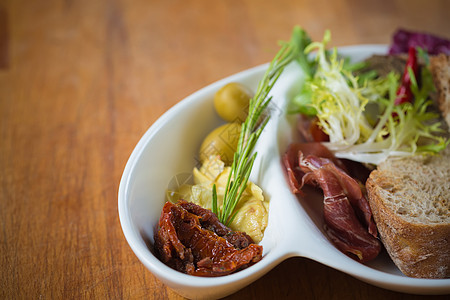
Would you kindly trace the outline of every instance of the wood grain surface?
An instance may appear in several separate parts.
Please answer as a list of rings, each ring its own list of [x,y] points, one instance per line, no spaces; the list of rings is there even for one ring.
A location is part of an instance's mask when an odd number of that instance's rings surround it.
[[[178,0],[157,1],[85,0],[33,1],[12,0],[0,2],[0,217],[1,226],[0,265],[0,299],[182,299],[152,275],[136,258],[123,236],[118,218],[117,195],[120,179],[129,155],[142,135],[165,111],[188,95],[210,83],[237,72],[270,61],[278,48],[277,41],[288,38],[294,25],[301,25],[316,39],[320,39],[325,29],[330,29],[333,35],[332,45],[338,46],[366,43],[389,43],[391,35],[397,28],[426,31],[450,38],[450,1],[303,0],[299,1],[283,0],[269,1],[247,0],[210,1]],[[239,299],[420,299],[425,297],[396,293],[369,285],[342,273],[307,259],[293,258],[282,263],[262,278],[228,298]]]

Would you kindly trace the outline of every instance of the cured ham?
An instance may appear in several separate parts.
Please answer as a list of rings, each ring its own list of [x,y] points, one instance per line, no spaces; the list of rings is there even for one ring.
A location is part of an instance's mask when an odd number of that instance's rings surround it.
[[[333,155],[331,151],[320,143],[310,142],[306,143],[294,143],[289,146],[286,152],[283,157],[283,163],[286,170],[288,178],[288,182],[292,191],[297,194],[301,194],[301,185],[298,179],[301,179],[305,173],[300,167],[298,163],[299,155],[300,152],[306,155],[312,154],[321,157],[327,158],[329,159],[343,170],[346,170],[346,166],[339,160]]]
[[[164,205],[159,222],[159,228],[155,235],[155,249],[157,254],[162,261],[171,267],[182,272],[192,275],[209,277],[226,275],[245,268],[261,260],[262,256],[262,246],[253,243],[252,239],[244,233],[233,231],[219,222],[216,216],[211,212],[195,204],[181,200],[176,204],[168,202]]]
[[[323,191],[324,199],[324,217],[326,234],[335,245],[341,251],[355,257],[362,263],[373,259],[380,253],[381,245],[377,238],[377,231],[368,202],[364,195],[358,182],[347,174],[344,170],[345,166],[338,160],[322,145],[313,143],[292,144],[285,154],[283,160],[288,176],[288,180],[294,193],[298,193],[305,184],[312,185],[318,187]]]

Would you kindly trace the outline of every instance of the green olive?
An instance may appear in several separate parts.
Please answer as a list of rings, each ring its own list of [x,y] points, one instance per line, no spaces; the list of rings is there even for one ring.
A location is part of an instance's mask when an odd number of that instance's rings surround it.
[[[238,143],[241,129],[241,124],[235,122],[225,124],[213,130],[204,140],[200,148],[200,159],[202,163],[212,155],[219,155],[221,160],[227,165],[231,165],[233,161],[234,154],[237,148]]]
[[[221,118],[228,122],[244,122],[247,116],[248,112],[249,101],[252,96],[250,91],[243,85],[238,83],[233,82],[227,84],[217,91],[214,97],[214,105],[217,112]]]

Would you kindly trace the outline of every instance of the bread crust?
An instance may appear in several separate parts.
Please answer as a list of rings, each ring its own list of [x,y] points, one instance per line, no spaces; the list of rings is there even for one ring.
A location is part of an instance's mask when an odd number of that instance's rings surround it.
[[[436,88],[438,92],[438,96],[437,100],[440,111],[448,126],[450,127],[450,56],[442,53],[438,55],[430,57],[430,69]]]
[[[450,225],[448,222],[440,223],[417,223],[402,217],[399,213],[392,210],[392,206],[387,205],[385,201],[386,195],[391,190],[395,191],[395,186],[399,184],[398,179],[378,170],[374,170],[371,174],[366,183],[369,201],[381,239],[387,251],[394,262],[401,271],[407,276],[421,278],[443,278],[450,277]]]
[[[450,278],[450,219],[449,215],[450,201],[450,147],[434,157],[406,158],[398,160],[389,159],[378,166],[376,170],[372,171],[366,183],[369,203],[382,241],[388,253],[401,272],[410,277],[423,278]],[[438,93],[437,103],[444,119],[450,128],[450,56],[441,54],[430,58],[430,68]],[[414,214],[428,215],[420,219]]]

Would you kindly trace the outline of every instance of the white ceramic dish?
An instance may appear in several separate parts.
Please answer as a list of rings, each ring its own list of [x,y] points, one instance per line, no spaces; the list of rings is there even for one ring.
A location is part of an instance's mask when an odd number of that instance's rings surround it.
[[[214,112],[212,99],[215,92],[227,82],[238,81],[254,89],[268,65],[263,65],[237,74],[212,84],[191,95],[173,107],[151,126],[139,142],[130,157],[123,174],[119,189],[118,200],[120,220],[124,234],[131,248],[143,264],[161,281],[183,296],[190,298],[218,298],[231,294],[256,280],[284,260],[294,255],[309,258],[341,271],[373,285],[400,292],[420,294],[450,294],[450,279],[416,279],[403,276],[387,255],[383,255],[366,265],[357,262],[338,251],[328,240],[322,231],[321,201],[312,202],[297,199],[290,191],[286,183],[280,161],[280,156],[294,138],[292,125],[285,113],[284,107],[287,97],[296,87],[295,83],[302,77],[301,73],[295,65],[290,65],[273,89],[272,117],[264,132],[258,145],[258,157],[251,179],[261,186],[270,200],[269,223],[261,244],[264,248],[263,259],[252,267],[231,275],[215,278],[206,278],[190,276],[176,271],[166,266],[153,255],[153,236],[164,202],[166,188],[181,178],[186,178],[197,164],[197,154],[200,143],[210,130],[222,123]],[[340,53],[350,56],[354,60],[360,60],[372,54],[384,54],[387,50],[386,46],[374,45],[358,46],[341,48]]]

